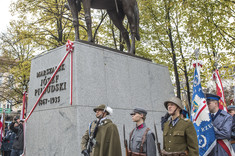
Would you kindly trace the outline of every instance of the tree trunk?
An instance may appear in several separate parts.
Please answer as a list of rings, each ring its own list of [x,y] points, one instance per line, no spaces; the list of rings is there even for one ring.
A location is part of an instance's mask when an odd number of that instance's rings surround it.
[[[169,0],[167,5],[166,3],[165,2],[166,15],[167,31],[166,31],[169,38],[170,43],[171,47],[172,55],[172,59],[174,67],[175,78],[177,93],[177,97],[180,98],[181,98],[180,87],[179,74],[178,76],[177,61],[175,51],[174,45],[172,37],[171,29],[170,18],[170,7],[168,5],[169,4],[171,0]]]
[[[186,87],[187,91],[188,107],[189,111],[188,109],[189,113],[191,109],[191,104],[190,89],[188,77],[188,73],[185,59],[183,53],[182,47],[182,43],[178,27],[178,17],[177,19],[176,29],[177,33],[177,37],[179,41],[180,52],[183,63],[183,66],[185,78]]]

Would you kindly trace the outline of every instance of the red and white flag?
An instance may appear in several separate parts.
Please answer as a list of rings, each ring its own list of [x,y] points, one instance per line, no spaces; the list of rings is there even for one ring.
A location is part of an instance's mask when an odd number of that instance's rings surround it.
[[[4,115],[3,114],[5,113],[2,113],[0,124],[0,136],[1,134],[0,139],[0,147],[2,144],[2,140],[4,128],[3,130],[3,121]]]
[[[219,104],[219,108],[222,110],[227,111],[227,108],[224,96],[224,92],[223,87],[219,74],[218,69],[216,69],[213,74],[213,79],[216,83],[216,94],[220,97]]]
[[[22,108],[20,116],[20,120],[24,120],[25,118],[26,107],[27,101],[27,92],[24,92],[23,95],[23,101]]]

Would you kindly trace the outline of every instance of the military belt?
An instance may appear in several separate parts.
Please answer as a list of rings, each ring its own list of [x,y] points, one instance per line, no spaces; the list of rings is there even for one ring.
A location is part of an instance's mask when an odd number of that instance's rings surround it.
[[[133,152],[129,150],[128,154],[129,152],[129,155],[127,156],[146,156],[146,154],[144,153]]]
[[[164,150],[162,150],[162,156],[188,156],[187,152],[188,153],[187,151],[183,152],[168,152]]]

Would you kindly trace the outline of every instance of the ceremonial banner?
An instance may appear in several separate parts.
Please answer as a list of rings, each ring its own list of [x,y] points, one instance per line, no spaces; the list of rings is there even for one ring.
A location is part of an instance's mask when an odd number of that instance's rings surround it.
[[[199,148],[199,155],[202,156],[207,156],[211,151],[216,144],[215,134],[211,120],[209,116],[209,112],[205,97],[201,86],[200,75],[198,67],[199,67],[197,63],[195,66],[195,67],[193,86],[192,106],[191,115],[191,119],[193,123],[197,133]]]
[[[222,110],[227,111],[226,103],[225,101],[223,87],[219,74],[218,69],[216,69],[213,74],[213,78],[216,83],[216,94],[220,97],[219,104],[219,108]]]

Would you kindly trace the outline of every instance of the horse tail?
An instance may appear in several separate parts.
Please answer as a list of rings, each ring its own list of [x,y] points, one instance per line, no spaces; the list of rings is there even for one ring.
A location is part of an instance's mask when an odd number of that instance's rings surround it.
[[[138,41],[140,40],[139,29],[139,11],[137,1],[135,0],[135,3],[134,10],[136,17],[135,15],[136,20],[135,18],[136,24],[135,22],[136,26],[136,36],[135,36]]]

